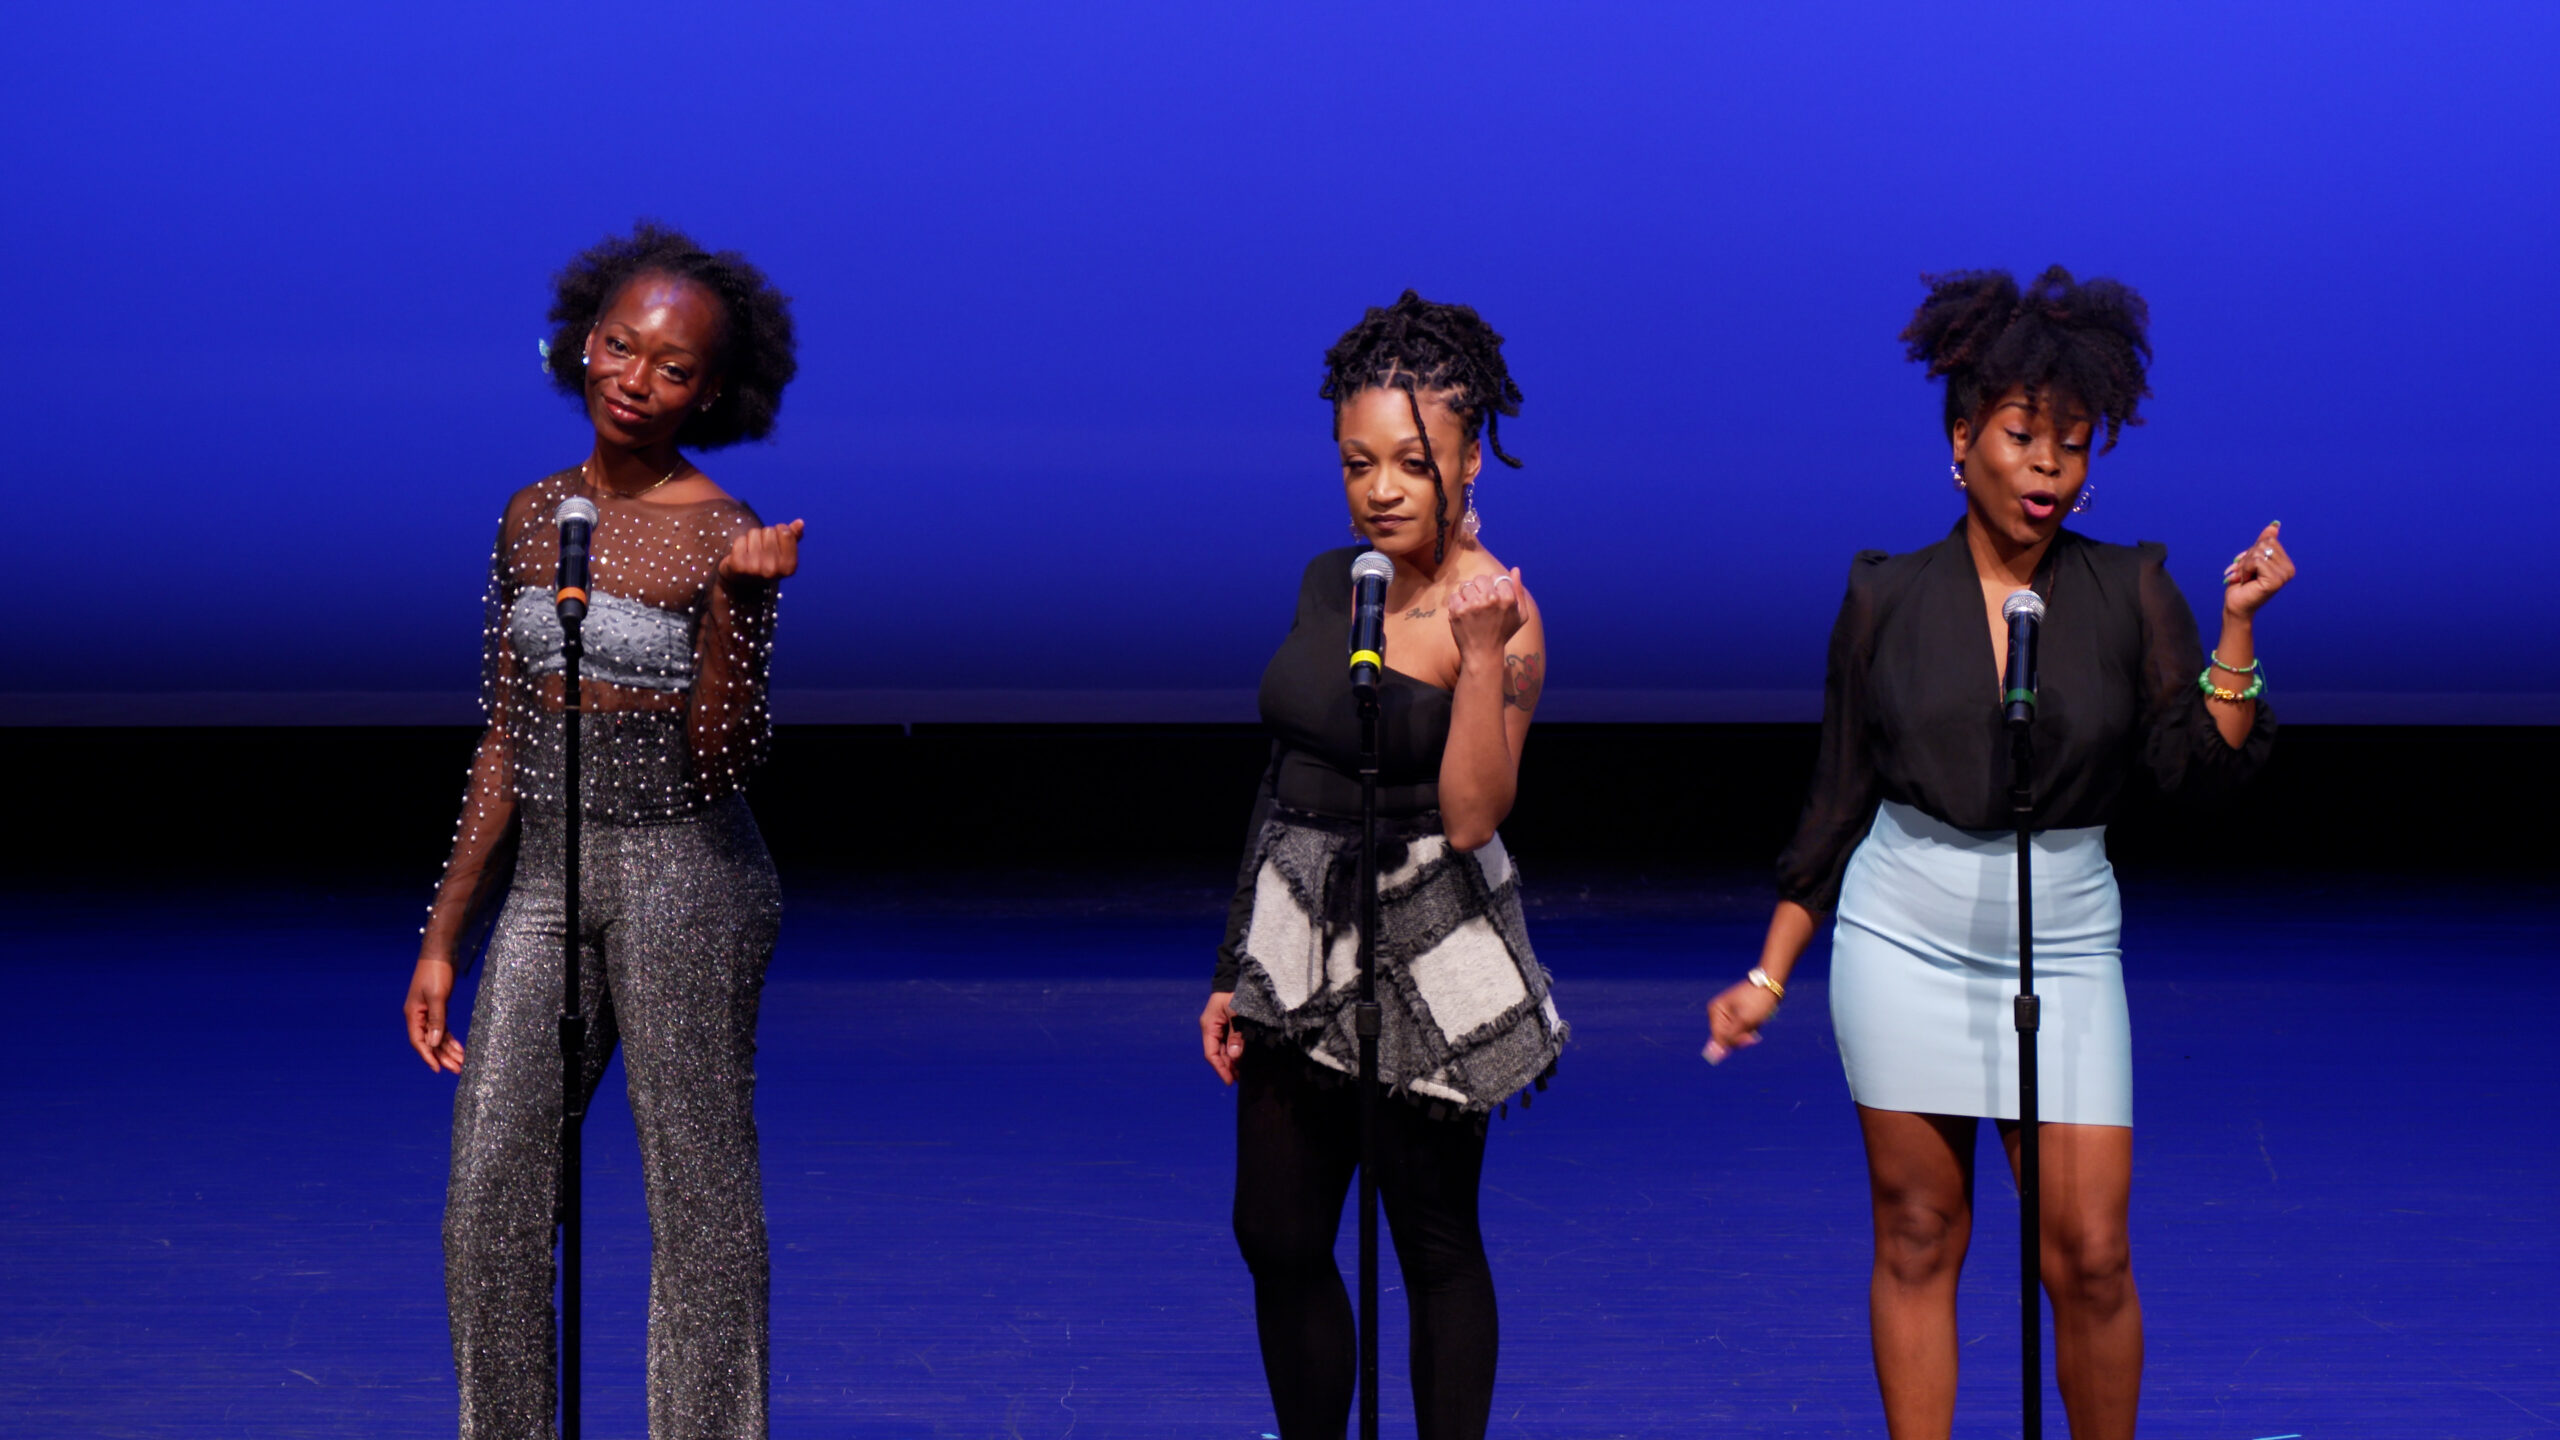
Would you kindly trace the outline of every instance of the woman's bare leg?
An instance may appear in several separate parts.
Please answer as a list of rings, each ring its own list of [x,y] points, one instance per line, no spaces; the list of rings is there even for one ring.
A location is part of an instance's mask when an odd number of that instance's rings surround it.
[[[2129,1440],[2134,1434],[2144,1353],[2140,1305],[2130,1266],[2127,1222],[2132,1152],[2130,1127],[2046,1123],[2041,1129],[2042,1233],[2040,1272],[2054,1309],[2056,1374],[2074,1440]],[[2001,1125],[2014,1179],[2018,1164],[2018,1126]]]
[[[1875,1261],[1871,1284],[1872,1350],[1891,1440],[1944,1440],[1952,1428],[1957,1378],[1956,1291],[1971,1225],[1975,1119],[1858,1108],[1867,1153],[1874,1221]]]

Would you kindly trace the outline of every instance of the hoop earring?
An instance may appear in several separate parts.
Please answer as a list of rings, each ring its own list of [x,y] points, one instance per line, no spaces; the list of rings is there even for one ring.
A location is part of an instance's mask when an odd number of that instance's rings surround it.
[[[2076,515],[2088,512],[2093,506],[2095,486],[2092,482],[2085,481],[2069,513]]]
[[[1461,521],[1462,534],[1470,541],[1477,539],[1481,530],[1481,517],[1475,499],[1477,486],[1473,481],[1466,486],[1466,508]]]
[[[1961,462],[1951,462],[1950,472],[1954,487],[1960,491],[1964,491],[1968,488],[1965,481]]]

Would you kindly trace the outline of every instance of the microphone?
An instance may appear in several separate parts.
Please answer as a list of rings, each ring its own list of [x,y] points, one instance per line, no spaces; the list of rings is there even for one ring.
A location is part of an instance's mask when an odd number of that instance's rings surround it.
[[[2014,730],[2022,729],[2031,723],[2037,701],[2037,642],[2039,627],[2046,613],[2045,601],[2031,589],[2022,588],[2007,595],[2001,609],[2008,628],[2006,683],[2003,696],[2005,723]]]
[[[1383,668],[1384,627],[1386,594],[1394,568],[1392,560],[1374,550],[1365,551],[1355,557],[1350,570],[1356,593],[1349,645],[1350,678],[1355,695],[1365,703],[1375,702]]]
[[[592,532],[599,513],[594,503],[584,497],[572,497],[559,504],[554,517],[559,529],[559,559],[555,595],[558,613],[564,627],[576,626],[587,614]]]

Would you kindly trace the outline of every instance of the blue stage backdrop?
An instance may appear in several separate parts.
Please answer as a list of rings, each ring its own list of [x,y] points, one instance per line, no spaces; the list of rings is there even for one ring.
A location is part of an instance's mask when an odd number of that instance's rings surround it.
[[[2178,580],[2210,612],[2223,560],[2278,517],[2304,571],[2262,628],[2276,695],[2295,719],[2560,720],[2546,429],[2560,382],[2558,7],[2169,4],[1996,11],[1897,4],[1543,6],[814,4],[39,6],[13,13],[0,102],[15,381],[9,387],[15,555],[36,600],[0,633],[0,711],[22,722],[469,718],[488,542],[505,495],[583,453],[585,430],[535,368],[549,275],[574,249],[650,215],[749,253],[797,297],[805,364],[773,443],[703,457],[769,518],[807,518],[806,570],[787,590],[776,678],[784,719],[1242,717],[1307,555],[1348,539],[1318,384],[1320,352],[1348,323],[1405,287],[1478,306],[1506,335],[1527,408],[1505,437],[1529,468],[1488,472],[1486,537],[1550,607],[1557,718],[1809,718],[1849,554],[1929,543],[1956,518],[1933,392],[1893,341],[1929,270],[2062,264],[2137,285],[2156,316],[2152,421],[2098,463],[2094,536],[2167,541]]]

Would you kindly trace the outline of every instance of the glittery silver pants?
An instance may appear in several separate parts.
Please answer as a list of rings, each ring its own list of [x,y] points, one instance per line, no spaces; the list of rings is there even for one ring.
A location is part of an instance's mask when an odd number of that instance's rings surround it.
[[[762,981],[778,928],[779,894],[770,857],[741,797],[682,822],[638,827],[587,823],[583,835],[581,994],[588,1022],[585,1084],[592,1095],[615,1043],[622,1045],[653,1233],[646,1372],[652,1440],[767,1434],[768,1258],[753,1107],[755,1034]],[[497,922],[465,1037],[468,1053],[457,1096],[444,1238],[447,1288],[464,1440],[539,1440],[554,1433],[556,1370],[553,1298],[562,1082],[558,1033],[563,943],[561,835],[555,825],[527,825],[515,883]]]

